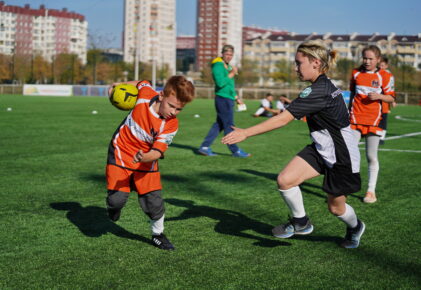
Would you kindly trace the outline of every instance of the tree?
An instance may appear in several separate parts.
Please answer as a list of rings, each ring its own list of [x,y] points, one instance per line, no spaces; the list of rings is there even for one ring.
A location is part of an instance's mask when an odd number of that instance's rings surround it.
[[[289,68],[290,65],[289,64],[286,60],[279,60],[275,65],[276,71],[271,73],[270,76],[274,81],[289,82],[290,75]]]
[[[51,77],[50,64],[40,55],[35,55],[32,59],[32,68],[33,66],[32,73],[32,81],[35,83],[47,83],[49,78]]]
[[[340,80],[342,81],[344,85],[349,83],[349,81],[351,77],[352,71],[356,66],[355,62],[351,60],[343,58],[342,58],[337,61],[336,68],[335,67],[332,71],[334,79]]]
[[[6,82],[11,81],[12,77],[11,69],[12,67],[12,58],[13,57],[2,54],[0,54],[0,81],[2,82]]]
[[[244,85],[257,83],[259,79],[259,70],[258,63],[259,62],[246,59],[243,59],[241,68],[239,69],[239,73],[235,80],[237,85],[243,86]]]
[[[213,84],[213,81],[211,67],[210,62],[208,65],[204,66],[204,67],[201,72],[201,81],[207,84]]]
[[[82,70],[82,65],[80,59],[79,60],[76,54],[63,53],[56,55],[54,63],[54,75],[55,83],[64,84],[73,84],[81,82],[83,77]]]

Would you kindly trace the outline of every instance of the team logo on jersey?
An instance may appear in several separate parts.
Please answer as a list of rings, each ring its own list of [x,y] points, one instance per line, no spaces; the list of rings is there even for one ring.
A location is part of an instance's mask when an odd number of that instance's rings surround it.
[[[371,86],[375,88],[378,88],[380,85],[379,81],[377,80],[372,80]]]
[[[312,91],[311,87],[308,87],[302,91],[299,95],[299,97],[304,98],[308,96],[309,96]]]

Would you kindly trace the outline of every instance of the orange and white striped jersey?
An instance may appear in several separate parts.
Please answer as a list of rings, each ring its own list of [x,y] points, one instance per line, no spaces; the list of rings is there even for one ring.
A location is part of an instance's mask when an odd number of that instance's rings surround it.
[[[378,70],[374,72],[370,72],[357,69],[353,69],[350,85],[351,95],[353,95],[350,113],[350,120],[351,124],[361,125],[378,126],[381,119],[382,109],[382,101],[378,100],[373,101],[368,98],[368,94],[372,92],[381,94],[394,96],[394,79],[392,74],[388,73],[384,70]]]
[[[108,159],[107,163],[132,170],[147,172],[155,172],[159,170],[157,161],[147,162],[133,163],[134,156],[140,149],[145,153],[154,150],[160,151],[162,156],[167,149],[178,129],[178,121],[175,117],[170,119],[163,119],[153,109],[152,104],[158,100],[159,94],[151,87],[150,83],[146,81],[141,81],[137,86],[139,91],[137,101],[135,106],[119,127],[114,134],[109,146]]]
[[[390,113],[390,103],[384,102],[382,102],[382,112],[383,114],[388,113]],[[394,80],[393,74],[388,70],[385,70],[386,73],[390,74],[390,78]],[[395,92],[396,91],[393,91],[393,95],[391,96],[396,97]]]

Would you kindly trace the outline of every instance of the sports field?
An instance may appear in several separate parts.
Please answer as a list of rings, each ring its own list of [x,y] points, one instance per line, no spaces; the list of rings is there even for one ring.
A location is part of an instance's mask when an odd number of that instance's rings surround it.
[[[230,156],[225,146],[217,142],[212,149],[220,155],[206,158],[195,153],[215,117],[212,100],[197,99],[180,114],[180,130],[160,166],[163,178],[166,207],[166,234],[176,247],[176,251],[168,252],[150,246],[150,230],[147,217],[139,209],[136,197],[133,193],[118,223],[107,220],[104,198],[106,193],[104,171],[109,140],[126,113],[113,108],[106,98],[84,97],[27,97],[15,95],[0,95],[0,181],[1,189],[0,218],[0,289],[114,289],[291,289],[295,288],[354,289],[419,289],[421,284],[421,106],[397,106],[390,116],[388,136],[395,137],[381,146],[379,180],[377,190],[378,202],[372,205],[362,204],[363,191],[349,196],[349,202],[367,226],[359,249],[342,249],[338,245],[345,232],[345,225],[328,213],[325,195],[321,189],[321,178],[308,181],[302,187],[306,209],[315,227],[313,235],[281,240],[271,237],[271,227],[287,220],[288,211],[276,189],[276,174],[301,148],[310,142],[306,124],[296,120],[285,128],[246,140],[240,147],[254,155],[247,159],[237,159]],[[264,120],[250,117],[258,105],[258,101],[247,101],[249,111],[235,114],[237,126],[244,127]],[[363,190],[367,181],[367,163],[362,149],[362,168]],[[408,137],[401,135],[419,133]]]

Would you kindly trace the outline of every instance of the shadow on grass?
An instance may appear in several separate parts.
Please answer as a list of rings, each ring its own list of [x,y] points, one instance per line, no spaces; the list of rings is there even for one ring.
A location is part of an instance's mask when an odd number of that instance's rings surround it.
[[[93,206],[82,207],[79,202],[59,202],[57,203],[51,203],[50,207],[56,210],[67,211],[66,218],[73,224],[86,236],[96,238],[109,233],[113,234],[119,237],[144,242],[150,244],[150,240],[146,238],[130,232],[110,220],[109,219],[104,208]]]
[[[207,217],[218,221],[215,227],[215,231],[222,234],[240,237],[255,240],[254,245],[264,247],[288,246],[292,245],[290,243],[281,241],[263,238],[258,236],[246,233],[244,232],[251,230],[263,235],[268,235],[271,231],[272,226],[250,218],[240,213],[235,211],[219,209],[214,207],[195,205],[193,201],[169,198],[171,199],[165,199],[165,202],[178,207],[183,207],[187,209],[176,217],[165,218],[167,222],[183,220],[200,217]]]
[[[181,149],[191,150],[194,154],[200,156],[204,156],[198,152],[199,146],[195,147],[189,145],[185,145],[176,143],[171,143],[171,145],[169,146]],[[231,156],[231,154],[230,154],[215,152],[217,155],[226,156]]]
[[[82,175],[81,178],[85,180],[92,181],[99,183],[104,185],[104,193],[106,190],[105,191],[106,185],[106,180],[105,171],[104,174],[90,174]]]

